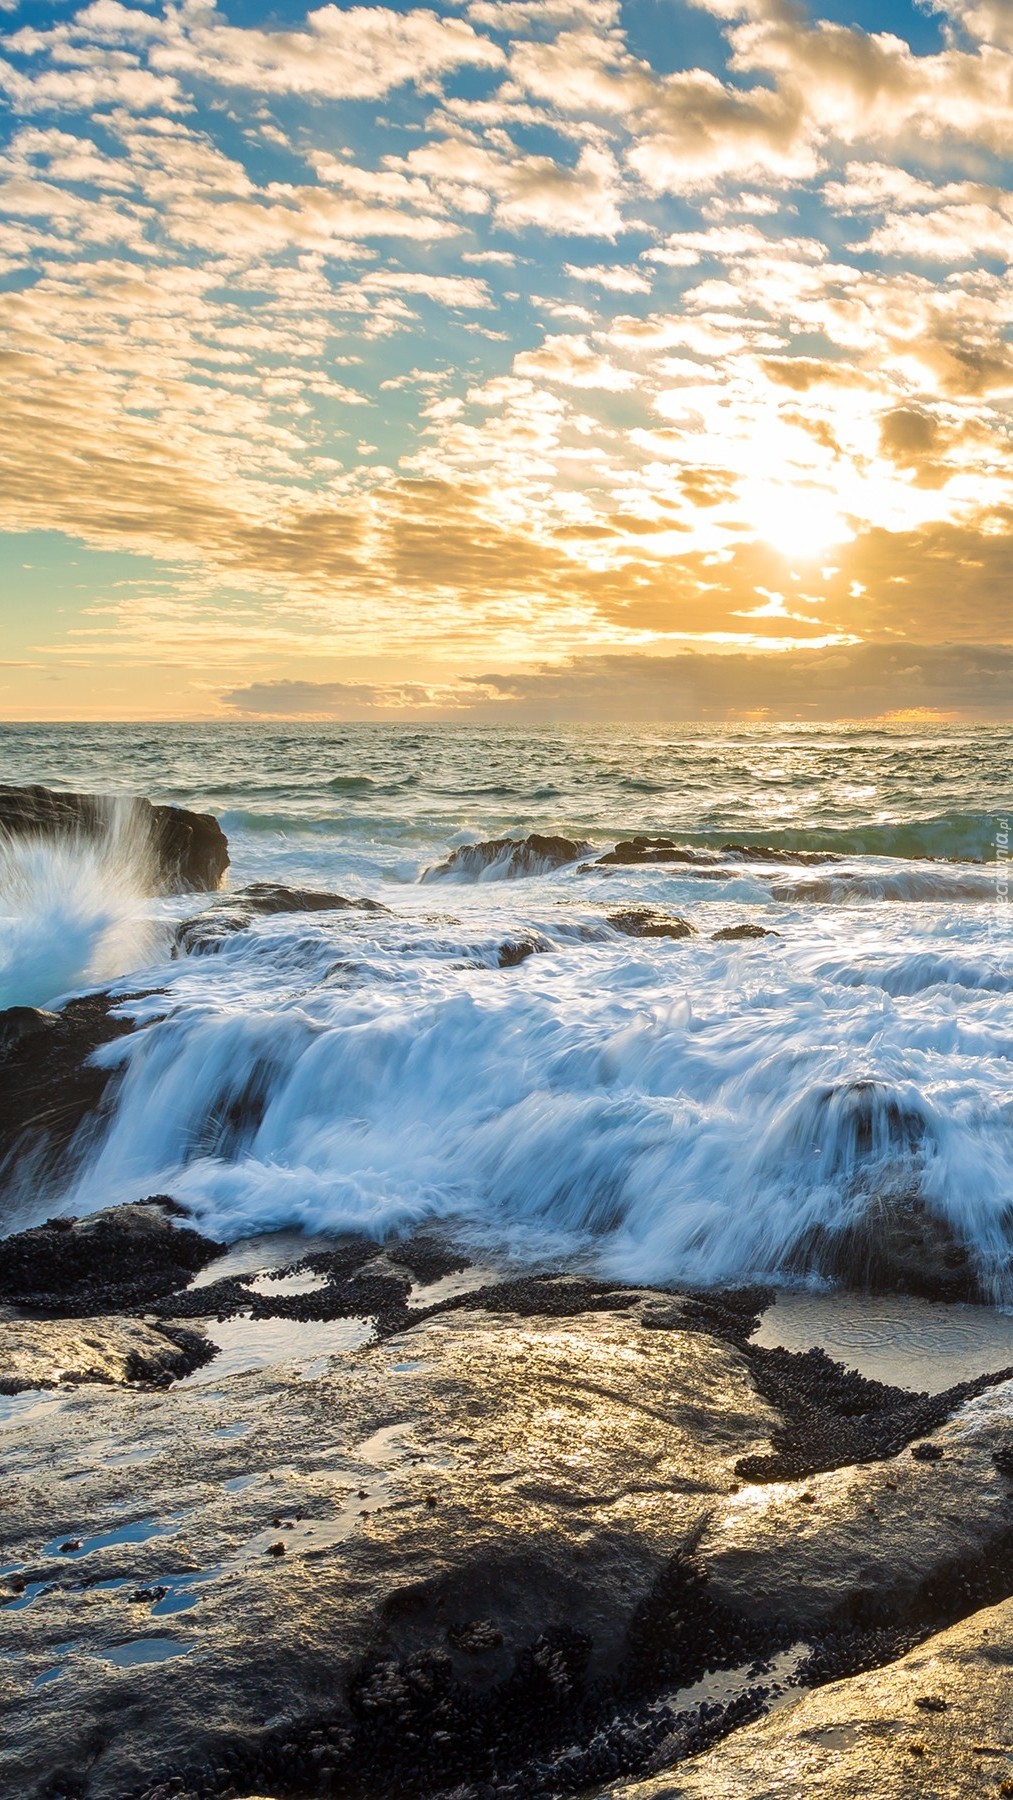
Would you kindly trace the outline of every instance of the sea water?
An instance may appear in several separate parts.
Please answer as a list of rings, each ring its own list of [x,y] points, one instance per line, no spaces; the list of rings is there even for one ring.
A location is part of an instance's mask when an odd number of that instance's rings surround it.
[[[72,1181],[34,1201],[40,1216],[168,1191],[187,1205],[203,1229],[228,1241],[274,1230],[384,1234],[440,1219],[492,1254],[582,1260],[630,1280],[706,1283],[804,1277],[812,1234],[917,1199],[965,1246],[992,1298],[1006,1302],[1013,1235],[1013,927],[1007,868],[1013,730],[784,726],[540,728],[415,725],[2,726],[0,780],[150,797],[216,813],[229,837],[232,887],[263,879],[381,901],[387,912],[282,913],[256,919],[211,950],[172,954],[173,926],[208,905],[208,896],[151,899],[122,857],[60,851],[0,861],[1,1003],[56,1004],[70,992],[119,978],[125,1009],[150,1026],[99,1053],[122,1068],[109,1123]],[[566,866],[509,878],[510,858],[481,856],[439,873],[454,847],[533,832],[561,833],[594,847]],[[680,866],[594,867],[594,857],[635,832],[669,834],[698,857]],[[679,940],[626,936],[607,915],[649,905],[686,918],[696,934]],[[721,857],[729,841],[784,853],[831,851],[838,860],[812,866],[759,856]],[[746,922],[777,935],[729,943],[711,934]],[[503,945],[533,944],[526,960],[500,967]]]

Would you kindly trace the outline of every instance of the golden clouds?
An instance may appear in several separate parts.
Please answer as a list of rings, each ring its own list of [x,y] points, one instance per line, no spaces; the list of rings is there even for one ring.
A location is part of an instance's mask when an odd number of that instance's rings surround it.
[[[14,530],[56,530],[107,550],[169,558],[181,570],[172,602],[115,591],[69,633],[61,654],[227,642],[221,589],[242,595],[244,653],[387,656],[523,661],[536,644],[557,657],[697,641],[716,650],[910,641],[1005,642],[1011,510],[1009,435],[1012,200],[994,156],[1010,146],[1013,51],[1005,0],[953,0],[939,49],[920,55],[901,36],[809,18],[788,0],[706,0],[724,35],[715,67],[657,68],[631,44],[617,0],[476,0],[457,9],[322,6],[291,26],[235,25],[203,0],[156,12],[101,0],[40,30],[13,27],[0,78],[22,119],[3,152],[2,292],[5,521]],[[387,685],[337,684],[338,704],[412,704],[402,671]]]

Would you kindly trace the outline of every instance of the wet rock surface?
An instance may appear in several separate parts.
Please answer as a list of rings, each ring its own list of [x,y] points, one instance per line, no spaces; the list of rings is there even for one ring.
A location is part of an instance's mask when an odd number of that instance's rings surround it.
[[[17,787],[0,784],[0,836],[21,837],[100,839],[109,833],[112,820],[119,814],[149,849],[155,887],[163,891],[205,891],[217,888],[229,864],[227,839],[215,817],[136,798],[115,802],[111,797],[50,790],[42,786]]]
[[[741,1800],[848,1800],[862,1794],[884,1800],[979,1800],[1013,1791],[1013,1600],[975,1613],[888,1666],[825,1687],[734,1734],[715,1749],[664,1775],[608,1789],[602,1800]]]
[[[82,1383],[141,1383],[165,1386],[208,1361],[214,1353],[212,1345],[197,1332],[124,1318],[104,1317],[68,1322],[22,1318],[0,1320],[0,1394],[11,1395],[30,1389],[43,1389]]]
[[[425,870],[422,876],[424,883],[448,878],[478,880],[494,871],[499,878],[510,879],[544,873],[574,862],[592,851],[593,845],[559,835],[532,833],[523,838],[503,838],[460,846],[441,862]]]
[[[215,1800],[345,1794],[360,1800],[535,1800],[600,1792],[623,1777],[714,1758],[708,1793],[723,1800],[722,1761],[772,1699],[902,1658],[921,1639],[1013,1590],[1013,1384],[992,1376],[930,1398],[864,1380],[821,1355],[759,1349],[748,1338],[770,1296],[762,1290],[687,1296],[551,1274],[497,1280],[424,1303],[443,1281],[468,1275],[466,1256],[431,1233],[384,1246],[350,1237],[257,1279],[251,1271],[183,1287],[152,1302],[160,1321],[86,1320],[71,1329],[124,1360],[103,1379],[158,1383],[160,1372],[129,1363],[125,1331],[163,1332],[181,1354],[202,1318],[243,1312],[253,1332],[262,1320],[374,1319],[373,1341],[300,1363],[201,1376],[164,1391],[76,1386],[55,1394],[5,1438],[0,1626],[0,1691],[7,1728],[0,1787],[31,1800]]]
[[[0,1617],[18,1666],[1,1659],[7,1742],[0,1763],[9,1792],[53,1793],[86,1768],[88,1797],[125,1796],[177,1771],[221,1794],[243,1767],[248,1781],[283,1774],[288,1792],[322,1793],[323,1764],[393,1794],[421,1768],[432,1777],[490,1767],[497,1743],[554,1734],[573,1707],[588,1704],[595,1689],[636,1678],[654,1629],[652,1598],[705,1504],[731,1492],[735,1456],[765,1442],[772,1420],[739,1353],[697,1333],[631,1331],[625,1311],[563,1318],[457,1312],[433,1319],[301,1382],[276,1369],[156,1394],[71,1395],[56,1418],[24,1422],[11,1444],[3,1485],[4,1565],[32,1602]],[[172,1650],[129,1661],[120,1653],[159,1638]]]

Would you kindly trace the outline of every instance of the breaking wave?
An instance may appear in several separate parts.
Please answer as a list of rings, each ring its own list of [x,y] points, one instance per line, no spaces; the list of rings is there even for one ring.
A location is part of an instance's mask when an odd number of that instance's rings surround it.
[[[129,806],[112,804],[104,831],[98,838],[84,835],[0,837],[0,1006],[42,1005],[77,987],[111,980],[151,963],[166,933],[152,918],[147,898],[152,888],[152,851],[148,833]]]
[[[402,922],[367,920],[359,928],[360,961],[335,973],[326,927],[318,924],[300,968],[272,965],[291,982],[289,997],[267,994],[248,959],[258,939],[182,968],[191,1003],[106,1053],[125,1066],[112,1126],[68,1204],[85,1208],[146,1191],[171,1191],[192,1208],[209,1231],[229,1239],[279,1227],[389,1234],[439,1216],[519,1256],[579,1251],[628,1279],[709,1284],[755,1279],[838,1278],[856,1258],[889,1286],[892,1272],[916,1288],[924,1263],[944,1282],[966,1267],[994,1299],[1008,1298],[1013,1235],[1013,1129],[1007,1079],[1013,1047],[1005,988],[965,989],[967,1013],[957,1014],[944,987],[870,1002],[835,969],[821,974],[760,945],[717,946],[699,936],[682,942],[543,939],[518,966],[448,956],[449,942],[409,941]],[[193,981],[248,981],[246,1008],[199,1005]]]

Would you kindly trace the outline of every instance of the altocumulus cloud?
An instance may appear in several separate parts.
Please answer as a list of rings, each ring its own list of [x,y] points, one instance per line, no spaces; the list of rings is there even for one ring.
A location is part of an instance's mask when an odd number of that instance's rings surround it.
[[[0,83],[10,110],[0,149],[0,399],[8,429],[0,446],[4,531],[57,534],[89,552],[40,644],[27,609],[13,654],[72,674],[84,662],[95,706],[116,669],[179,670],[167,702],[179,710],[222,689],[227,710],[301,713],[543,709],[662,711],[890,707],[890,684],[909,684],[911,705],[1004,714],[1013,513],[1010,451],[1013,20],[1008,0],[886,0],[874,30],[786,0],[638,0],[487,0],[288,9],[92,0],[60,11],[26,0],[5,18]],[[457,670],[498,671],[478,687]]]

